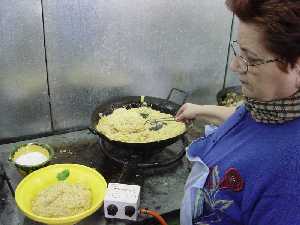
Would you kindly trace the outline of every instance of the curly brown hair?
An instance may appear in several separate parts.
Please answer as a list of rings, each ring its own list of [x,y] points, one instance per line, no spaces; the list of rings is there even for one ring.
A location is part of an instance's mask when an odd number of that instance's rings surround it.
[[[271,52],[285,62],[293,67],[295,66],[297,60],[300,56],[300,0],[226,0],[226,5],[242,22],[254,24],[261,28],[263,32],[264,46]]]

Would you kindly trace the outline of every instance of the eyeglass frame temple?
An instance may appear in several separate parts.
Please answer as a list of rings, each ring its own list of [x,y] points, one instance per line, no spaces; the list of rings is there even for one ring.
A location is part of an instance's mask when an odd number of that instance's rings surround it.
[[[230,45],[232,49],[235,56],[237,57],[237,56],[239,57],[246,63],[247,67],[250,66],[255,66],[262,65],[267,63],[276,62],[284,63],[284,61],[281,61],[283,60],[277,58],[268,60],[265,60],[261,59],[262,61],[261,63],[253,64],[250,63],[240,55],[237,54],[235,49],[233,45],[235,43],[239,44],[237,40],[234,40],[230,42]]]

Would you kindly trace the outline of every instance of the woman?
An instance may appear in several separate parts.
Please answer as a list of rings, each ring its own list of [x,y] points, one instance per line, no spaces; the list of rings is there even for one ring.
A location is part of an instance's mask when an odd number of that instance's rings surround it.
[[[189,147],[187,153],[188,158],[194,163],[191,173],[186,183],[184,196],[181,209],[181,225],[197,224],[242,225],[300,225],[300,76],[300,0],[227,0],[226,3],[230,10],[239,18],[238,39],[231,44],[235,55],[230,67],[237,74],[242,86],[242,91],[246,98],[245,103],[236,109],[209,105],[203,106],[187,103],[180,108],[177,114],[177,121],[185,121],[198,118],[221,123],[219,127],[214,133],[194,141]]]

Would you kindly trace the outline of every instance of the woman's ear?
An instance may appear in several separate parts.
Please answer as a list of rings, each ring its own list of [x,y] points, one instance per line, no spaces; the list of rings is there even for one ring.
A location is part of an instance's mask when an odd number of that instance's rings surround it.
[[[296,77],[296,86],[299,90],[300,88],[300,59],[299,57],[293,69]]]

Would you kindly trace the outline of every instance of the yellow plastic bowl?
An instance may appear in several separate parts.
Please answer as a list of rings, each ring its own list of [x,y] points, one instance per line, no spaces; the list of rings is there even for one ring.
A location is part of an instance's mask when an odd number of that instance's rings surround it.
[[[19,184],[16,189],[15,194],[15,199],[18,206],[23,213],[32,220],[47,224],[73,225],[90,215],[100,208],[103,202],[105,193],[107,188],[107,184],[103,176],[94,169],[82,165],[74,164],[56,164],[35,171],[30,174],[23,179]],[[65,170],[65,169],[69,170],[70,174],[68,178],[62,182],[67,182],[72,184],[77,183],[84,185],[90,189],[92,193],[92,203],[91,207],[87,210],[79,214],[72,216],[53,218],[39,216],[33,213],[31,209],[32,200],[39,192],[56,183],[61,182],[56,178],[57,174]]]

